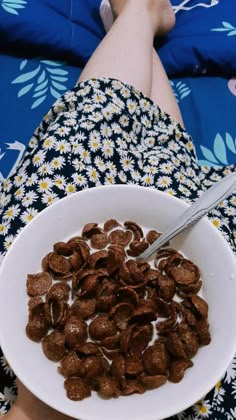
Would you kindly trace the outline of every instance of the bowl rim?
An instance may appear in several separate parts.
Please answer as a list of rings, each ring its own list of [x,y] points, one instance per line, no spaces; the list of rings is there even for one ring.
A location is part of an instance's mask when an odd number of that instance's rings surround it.
[[[38,213],[31,222],[24,227],[17,236],[12,245],[6,254],[0,267],[0,280],[8,262],[8,255],[11,255],[21,238],[30,228],[31,230],[32,223],[39,223],[41,218],[44,218],[46,213],[54,212],[57,207],[63,205],[60,203],[67,201],[76,200],[78,196],[83,198],[83,195],[87,194],[91,194],[95,191],[99,193],[99,190],[104,189],[108,190],[115,189],[125,190],[130,189],[136,189],[148,191],[151,193],[160,195],[160,197],[164,195],[170,202],[174,200],[180,206],[182,206],[183,211],[191,205],[180,198],[167,194],[167,193],[154,188],[140,186],[131,184],[132,185],[125,185],[119,184],[117,185],[104,185],[90,188],[76,192],[61,199],[55,202],[51,205]],[[205,215],[198,223],[204,223],[208,229],[214,230],[214,234],[218,236],[219,240],[224,243],[225,251],[231,257],[235,258],[233,251],[228,243],[221,233],[211,222]],[[28,389],[32,392],[40,399],[40,395],[33,391],[31,385],[24,380],[24,375],[17,374],[17,371],[22,371],[18,365],[9,359],[10,364],[20,380],[25,384]],[[178,408],[178,411],[169,409],[168,416],[172,416],[177,414],[191,406],[183,402]],[[234,355],[236,347],[236,337],[235,335],[234,345],[231,346],[234,350],[228,360],[227,366],[225,365],[216,381],[224,374]],[[101,413],[101,417],[82,417],[80,414],[80,420],[103,420]],[[44,402],[56,410],[58,409],[55,404],[43,397]],[[7,345],[5,347],[4,338],[0,330],[0,341],[3,352]],[[198,397],[199,399],[206,395],[211,390],[214,385],[210,384],[207,391],[204,390],[203,395]],[[148,420],[164,419],[164,417],[157,417],[158,415],[154,417],[148,417]],[[68,411],[63,412],[69,416]],[[235,262],[235,268],[236,266],[236,260]]]

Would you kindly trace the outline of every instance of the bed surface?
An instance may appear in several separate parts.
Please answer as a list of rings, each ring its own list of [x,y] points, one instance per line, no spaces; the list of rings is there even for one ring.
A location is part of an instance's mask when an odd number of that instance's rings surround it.
[[[0,105],[0,176],[6,177],[13,171],[22,155],[34,131],[55,100],[67,90],[74,86],[82,69],[105,33],[99,13],[100,0],[57,0],[39,0],[32,2],[25,0],[1,0],[0,5],[0,66],[1,70],[0,87],[1,96]],[[171,0],[177,14],[177,23],[171,34],[156,46],[170,78],[172,86],[182,112],[187,130],[192,135],[200,165],[224,165],[236,162],[236,131],[235,122],[236,96],[236,33],[235,4],[235,0]]]

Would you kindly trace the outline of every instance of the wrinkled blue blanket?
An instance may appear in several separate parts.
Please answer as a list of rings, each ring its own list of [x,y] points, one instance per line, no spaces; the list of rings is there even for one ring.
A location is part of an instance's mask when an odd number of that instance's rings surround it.
[[[81,66],[85,64],[104,35],[104,29],[99,14],[100,0],[0,0],[0,48],[9,51],[9,49],[19,51],[23,54],[43,55],[58,59],[66,59],[72,64]],[[181,75],[209,73],[213,74],[232,75],[236,74],[236,7],[235,0],[171,0],[177,14],[177,24],[172,32],[161,44],[157,45],[162,60],[170,77]]]

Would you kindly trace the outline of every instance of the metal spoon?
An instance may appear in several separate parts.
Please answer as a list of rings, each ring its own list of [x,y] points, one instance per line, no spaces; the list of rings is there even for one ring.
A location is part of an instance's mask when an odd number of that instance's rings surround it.
[[[146,250],[136,258],[140,260],[148,259],[152,254],[160,249],[164,245],[173,238],[185,229],[200,219],[205,215],[212,209],[216,207],[219,202],[220,202],[236,190],[236,172],[233,173],[223,178],[223,179],[217,182],[200,196],[177,220]]]

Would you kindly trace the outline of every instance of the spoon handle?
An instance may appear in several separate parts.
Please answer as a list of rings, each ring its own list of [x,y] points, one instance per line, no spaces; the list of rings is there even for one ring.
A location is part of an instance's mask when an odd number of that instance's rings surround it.
[[[202,193],[200,197],[161,235],[152,245],[137,258],[139,260],[148,258],[170,240],[185,229],[191,225],[196,222],[209,212],[209,211],[217,206],[217,204],[223,200],[232,193],[233,193],[236,188],[236,171],[217,182],[210,188],[206,191]]]

